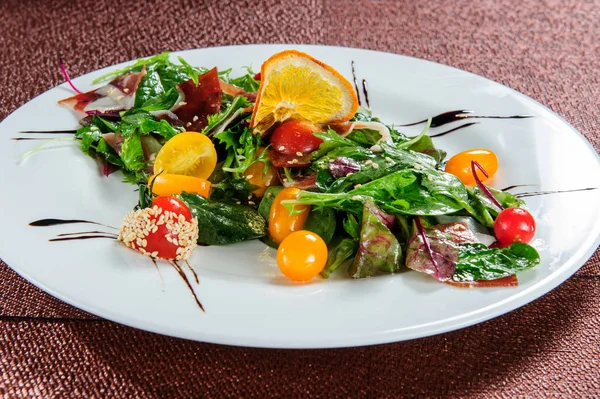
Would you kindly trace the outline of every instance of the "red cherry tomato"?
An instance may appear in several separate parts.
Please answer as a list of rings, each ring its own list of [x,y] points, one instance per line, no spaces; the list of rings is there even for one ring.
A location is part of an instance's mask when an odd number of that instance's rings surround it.
[[[254,80],[260,81],[261,79],[261,73],[259,72],[255,74],[253,78],[254,78]]]
[[[534,218],[527,210],[520,208],[507,208],[498,215],[494,224],[494,231],[497,239],[503,246],[507,246],[515,242],[529,243],[533,238],[535,234],[536,226]]]
[[[138,210],[127,214],[121,227],[119,238],[125,245],[142,253],[156,258],[173,259],[179,259],[188,257],[196,245],[196,241],[198,236],[197,223],[188,207],[181,201],[171,196],[160,196],[153,199],[153,207]]]
[[[313,151],[317,149],[323,141],[312,134],[322,130],[310,122],[296,120],[292,120],[283,123],[274,130],[270,140],[273,149],[278,152],[283,154],[296,155],[299,153],[305,154]]]
[[[164,210],[184,215],[187,221],[191,220],[192,216],[191,212],[187,205],[182,201],[174,197],[170,196],[158,196],[153,199],[152,204],[162,208],[163,212]]]

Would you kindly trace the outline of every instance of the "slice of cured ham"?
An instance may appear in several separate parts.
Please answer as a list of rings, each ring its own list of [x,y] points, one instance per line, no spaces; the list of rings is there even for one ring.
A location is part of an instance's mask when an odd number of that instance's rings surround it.
[[[199,131],[207,125],[208,116],[220,112],[222,97],[222,92],[218,76],[217,69],[215,68],[198,77],[198,85],[196,85],[192,79],[179,84],[177,88],[180,93],[180,100],[171,108],[171,112],[174,113],[188,131]]]
[[[76,95],[60,101],[59,104],[67,106],[75,110],[89,115],[96,114],[108,114],[133,108],[135,100],[135,96],[139,83],[146,74],[145,66],[140,72],[131,72],[123,76],[119,76],[107,84],[94,90]]]

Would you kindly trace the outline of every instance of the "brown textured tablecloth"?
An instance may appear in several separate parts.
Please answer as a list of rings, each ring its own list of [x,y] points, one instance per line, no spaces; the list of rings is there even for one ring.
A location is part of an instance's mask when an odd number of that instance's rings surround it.
[[[0,395],[7,397],[472,397],[600,397],[600,259],[598,250],[589,262],[564,284],[535,302],[499,318],[463,330],[414,341],[368,347],[327,350],[271,350],[230,347],[185,341],[152,334],[105,321],[58,301],[29,284],[0,261]],[[35,96],[62,82],[57,65],[59,54],[68,61],[71,75],[77,76],[108,65],[169,50],[178,50],[220,45],[256,43],[311,43],[367,48],[414,56],[454,66],[500,82],[528,95],[560,114],[600,149],[600,1],[555,0],[355,1],[178,1],[5,1],[0,2],[0,120]],[[3,186],[0,195],[10,195]]]

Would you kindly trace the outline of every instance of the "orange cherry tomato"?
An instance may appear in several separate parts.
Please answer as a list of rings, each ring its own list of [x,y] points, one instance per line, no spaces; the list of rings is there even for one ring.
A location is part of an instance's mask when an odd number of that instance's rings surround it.
[[[265,171],[265,163],[260,161],[252,163],[243,173],[243,176],[253,185],[259,187],[252,192],[256,197],[262,197],[269,186],[275,185],[279,184],[279,178],[275,168],[271,167]],[[258,149],[258,156],[264,151],[264,146]]]
[[[498,159],[495,153],[487,149],[480,148],[478,149],[472,149],[457,154],[450,158],[445,167],[445,171],[456,176],[466,185],[475,185],[476,183],[471,167],[471,161],[475,161],[481,165],[488,174],[488,178],[479,170],[476,171],[477,175],[482,182],[492,178],[498,170]]]
[[[162,174],[151,176],[148,181],[148,187],[152,187],[153,194],[161,196],[165,196],[177,194],[184,192],[198,194],[209,199],[211,187],[211,181],[190,176],[160,173]]]
[[[326,264],[328,257],[328,251],[327,246],[321,237],[311,231],[301,230],[289,234],[281,243],[277,252],[277,263],[282,273],[289,278],[295,281],[307,281],[318,275],[322,270]]]
[[[268,224],[269,234],[275,242],[280,243],[291,233],[302,229],[309,213],[310,205],[294,205],[291,213],[281,202],[285,200],[292,200],[297,199],[298,194],[301,190],[294,187],[287,187],[280,191],[275,198],[271,206]]]
[[[211,140],[206,135],[195,132],[184,132],[176,135],[167,141],[157,154],[154,164],[154,174],[162,173],[192,176],[199,178],[206,179],[211,175],[215,168],[217,160],[217,156],[215,148]]]

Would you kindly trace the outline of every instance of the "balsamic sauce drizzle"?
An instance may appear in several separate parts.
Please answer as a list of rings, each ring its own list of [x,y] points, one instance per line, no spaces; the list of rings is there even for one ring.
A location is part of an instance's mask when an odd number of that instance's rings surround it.
[[[600,189],[600,187],[590,187],[586,188],[576,189],[564,190],[542,191],[533,192],[529,192],[514,194],[518,198],[523,198],[527,197],[544,195],[555,194],[575,192],[590,191]]]
[[[431,118],[432,119],[430,127],[433,128],[445,125],[456,121],[475,118],[480,119],[516,119],[533,118],[533,115],[523,115],[501,116],[484,116],[470,115],[475,111],[467,110],[456,110],[442,113]],[[397,125],[395,126],[406,127],[426,123],[429,120],[427,119],[407,124]]]
[[[57,234],[55,238],[49,239],[49,242],[93,239],[98,238],[118,239],[118,235],[114,233],[94,230],[92,231],[87,231]],[[50,218],[46,219],[42,219],[31,222],[28,226],[43,227],[67,224],[73,224],[82,223],[99,225],[114,229],[116,228],[100,223],[86,220],[76,219],[61,219]],[[196,303],[204,313],[206,311],[198,298],[187,276],[179,264],[174,259],[166,261],[175,269],[184,281],[194,297]],[[164,281],[161,273],[155,258],[150,257],[159,274],[163,291],[164,291]],[[197,284],[200,283],[198,275],[186,260],[185,263],[192,273]]]
[[[31,130],[21,131],[18,133],[25,134],[75,134],[77,130],[71,129],[73,130]]]
[[[200,284],[200,282],[197,274],[193,268],[190,265],[186,259],[185,262],[187,266],[193,274],[196,282],[196,284]]]
[[[363,92],[365,99],[366,104],[368,109],[370,109],[370,103],[368,93],[366,78],[365,80],[363,77],[362,82],[362,86]]]
[[[202,311],[205,312],[205,310],[203,306],[199,300],[190,282],[182,268],[179,265],[176,261],[172,260],[171,259],[168,263],[175,268],[175,269],[182,278],[183,279],[195,300],[195,301]]]
[[[441,137],[453,132],[461,129],[466,128],[473,125],[479,124],[481,122],[470,122],[463,125],[456,127],[444,132],[433,134],[432,134],[428,136],[433,138],[436,137]]]
[[[163,292],[165,291],[164,280],[157,263],[156,258],[152,257],[151,257],[151,261],[152,261],[158,273],[161,283],[161,287]]]
[[[513,194],[518,198],[522,198],[534,196],[544,195],[565,193],[598,190],[600,187],[589,187],[587,188],[576,189],[562,190],[536,191],[519,193]],[[509,191],[515,188],[536,186],[538,185],[532,184],[521,184],[517,185],[512,185],[499,190],[504,192]]]
[[[37,138],[25,137],[14,137],[12,138],[9,139],[16,141],[28,140],[48,140],[48,138],[42,137]]]
[[[106,232],[95,230],[95,231],[75,232],[71,233],[67,233],[57,234],[57,237],[62,237],[78,235],[93,234],[103,234],[118,237],[118,235],[113,233]]]
[[[505,191],[503,192],[509,191],[515,188],[524,187],[533,186],[537,186],[533,184],[521,184],[517,185],[512,185],[504,188],[499,191]]]
[[[85,223],[89,224],[93,224],[102,226],[117,230],[117,228],[104,224],[96,222],[78,219],[62,219],[48,218],[46,219],[42,219],[31,222],[28,226],[43,227],[52,226],[66,224]]]
[[[116,236],[108,235],[101,235],[97,234],[99,235],[86,235],[74,236],[55,238],[50,239],[47,241],[54,242],[61,241],[82,240],[97,238],[102,238],[115,239],[116,241],[117,237]]]
[[[361,101],[360,94],[357,82],[356,74],[355,69],[355,63],[352,59],[351,64],[351,65],[353,80],[354,86],[356,93],[358,101],[359,106],[362,106]]]

